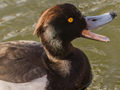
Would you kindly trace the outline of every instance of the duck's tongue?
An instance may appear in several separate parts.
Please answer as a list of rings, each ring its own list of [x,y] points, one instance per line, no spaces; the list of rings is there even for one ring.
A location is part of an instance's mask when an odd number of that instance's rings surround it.
[[[108,13],[106,13],[102,15],[97,16],[93,16],[83,17],[86,19],[87,25],[87,29],[85,30],[83,30],[82,35],[83,37],[95,40],[99,41],[108,42],[110,41],[109,38],[108,38],[105,36],[97,34],[90,32],[90,30],[91,30],[98,27],[102,26],[108,23],[113,20],[116,15],[117,17],[116,13],[112,12]]]

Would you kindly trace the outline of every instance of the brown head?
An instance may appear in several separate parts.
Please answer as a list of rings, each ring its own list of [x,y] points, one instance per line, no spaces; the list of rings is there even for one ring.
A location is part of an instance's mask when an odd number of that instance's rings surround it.
[[[63,41],[61,42],[69,42],[74,39],[81,36],[84,37],[91,39],[92,39],[105,42],[109,42],[109,39],[106,37],[105,36],[96,34],[89,31],[91,29],[97,28],[98,27],[104,25],[113,20],[113,18],[117,15],[113,12],[112,12],[97,16],[92,16],[84,17],[78,9],[74,6],[70,4],[66,3],[67,4],[62,4],[56,5],[50,8],[43,12],[43,13],[40,18],[33,34],[35,35],[36,34],[41,37],[42,42],[44,40],[58,39]]]

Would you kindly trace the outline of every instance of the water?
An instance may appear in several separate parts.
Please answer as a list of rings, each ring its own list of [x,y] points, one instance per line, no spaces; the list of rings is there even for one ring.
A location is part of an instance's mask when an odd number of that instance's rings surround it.
[[[39,18],[41,13],[48,8],[49,8],[54,5],[62,3],[70,3],[76,6],[84,15],[89,16],[97,15],[112,11],[116,12],[118,16],[111,22],[108,24],[102,27],[93,30],[93,32],[104,35],[110,38],[111,42],[109,43],[100,42],[82,38],[78,38],[73,41],[73,45],[85,52],[89,59],[92,67],[94,76],[92,84],[89,86],[87,90],[120,90],[120,61],[119,63],[120,57],[120,27],[119,23],[120,19],[120,0],[0,0],[0,42],[20,40],[31,40],[38,41],[39,43],[39,38],[36,37],[38,36],[33,36],[32,34]]]

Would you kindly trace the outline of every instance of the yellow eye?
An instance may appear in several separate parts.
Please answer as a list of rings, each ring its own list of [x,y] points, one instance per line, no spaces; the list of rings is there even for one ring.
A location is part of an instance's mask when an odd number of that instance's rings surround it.
[[[73,18],[69,18],[68,21],[70,23],[74,22],[73,21]]]

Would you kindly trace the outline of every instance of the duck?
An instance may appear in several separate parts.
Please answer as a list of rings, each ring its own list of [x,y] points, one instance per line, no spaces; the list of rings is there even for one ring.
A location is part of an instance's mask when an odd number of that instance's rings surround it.
[[[9,41],[0,43],[0,90],[83,90],[85,89],[91,84],[93,76],[91,68],[91,66],[87,57],[82,50],[79,49],[73,46],[71,42],[72,41],[77,38],[83,37],[84,38],[90,39],[103,42],[107,42],[111,41],[105,36],[93,33],[90,30],[104,25],[108,23],[114,19],[117,15],[113,12],[111,12],[96,16],[84,16],[74,5],[67,3],[63,3],[65,4],[59,4],[51,7],[43,12],[39,20],[33,33],[33,35],[37,35],[40,39],[41,43],[34,41],[21,40],[17,41]]]

